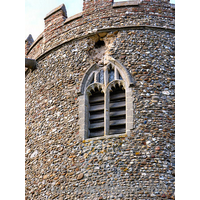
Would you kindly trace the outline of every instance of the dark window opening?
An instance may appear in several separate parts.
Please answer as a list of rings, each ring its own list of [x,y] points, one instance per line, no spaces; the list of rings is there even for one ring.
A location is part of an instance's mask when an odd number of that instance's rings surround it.
[[[94,83],[94,74],[93,76],[90,84]]]
[[[123,80],[121,74],[119,72],[119,80]]]
[[[99,40],[99,41],[96,42],[94,47],[97,48],[101,48],[99,47],[105,46],[105,45],[104,41]]]
[[[101,83],[103,84],[104,82],[104,71],[102,69],[100,72],[100,76],[99,74],[100,78],[99,76],[100,82]]]
[[[113,81],[114,79],[114,69],[110,69],[112,70],[109,70],[108,74],[109,72],[109,82]]]

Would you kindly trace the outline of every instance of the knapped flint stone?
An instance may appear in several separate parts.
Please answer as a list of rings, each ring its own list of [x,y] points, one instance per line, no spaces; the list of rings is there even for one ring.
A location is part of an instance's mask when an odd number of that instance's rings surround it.
[[[43,179],[47,179],[49,176],[50,175],[45,175],[44,174]]]
[[[161,149],[160,146],[156,146],[155,149],[155,151],[159,151]]]
[[[81,173],[77,176],[77,180],[81,180],[84,176],[84,175],[85,174]]]
[[[107,34],[107,32],[102,32],[97,34],[102,38],[106,36]]]

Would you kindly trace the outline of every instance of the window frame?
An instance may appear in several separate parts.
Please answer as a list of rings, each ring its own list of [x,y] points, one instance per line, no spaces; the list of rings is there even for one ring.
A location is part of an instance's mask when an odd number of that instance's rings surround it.
[[[126,68],[118,61],[111,57],[104,66],[100,66],[96,64],[90,67],[86,72],[83,78],[79,92],[79,127],[80,125],[79,134],[83,140],[92,139],[98,139],[114,137],[118,137],[128,135],[130,135],[130,133],[133,128],[133,94],[132,87],[134,86],[134,82],[130,74]],[[109,115],[110,107],[109,109],[110,95],[110,90],[114,84],[124,85],[123,86],[125,90],[126,113],[126,131],[124,134],[120,134],[108,135],[109,131],[109,123],[110,119]],[[89,95],[91,95],[91,90],[94,90],[95,87],[102,89],[104,96],[104,135],[99,137],[91,137],[93,138],[88,137],[89,125]],[[104,71],[104,84],[98,82],[98,75],[101,69],[105,70]],[[114,68],[114,80],[108,83],[109,80],[108,73],[109,68]],[[119,74],[120,74],[123,80],[119,80]],[[91,82],[94,77],[94,83]]]

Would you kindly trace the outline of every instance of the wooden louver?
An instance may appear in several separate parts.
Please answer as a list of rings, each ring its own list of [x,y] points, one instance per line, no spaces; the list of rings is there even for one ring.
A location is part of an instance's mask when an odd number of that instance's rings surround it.
[[[93,94],[89,97],[89,136],[90,138],[93,137],[103,136],[104,134],[104,94],[96,88],[95,91],[90,92]]]
[[[111,92],[110,93],[110,105],[109,103],[110,109],[110,128],[109,135],[116,134],[121,134],[126,132],[126,105],[125,90],[117,84],[115,88],[113,87]]]

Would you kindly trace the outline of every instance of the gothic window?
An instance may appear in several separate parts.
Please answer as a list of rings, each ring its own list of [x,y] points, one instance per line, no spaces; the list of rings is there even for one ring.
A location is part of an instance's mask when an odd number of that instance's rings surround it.
[[[84,77],[81,85],[81,89],[79,99],[79,112],[80,118],[79,122],[80,126],[80,134],[82,135],[83,139],[99,137],[105,137],[114,135],[129,134],[133,126],[133,118],[132,91],[131,87],[133,84],[131,77],[126,68],[116,61],[114,62],[109,62],[107,65],[103,66],[94,65],[87,71]]]

